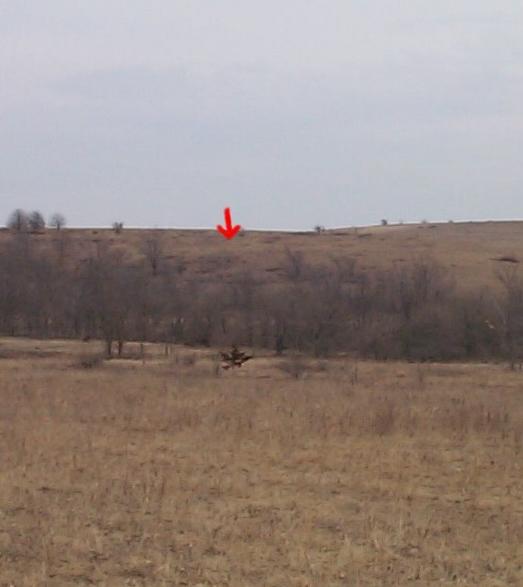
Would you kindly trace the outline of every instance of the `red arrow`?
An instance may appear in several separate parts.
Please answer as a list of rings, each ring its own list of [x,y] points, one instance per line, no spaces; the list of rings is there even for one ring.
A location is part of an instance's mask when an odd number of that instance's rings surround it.
[[[217,231],[221,233],[227,240],[234,238],[241,228],[241,225],[232,226],[231,215],[230,208],[225,208],[224,213],[226,229],[222,225],[217,225]]]

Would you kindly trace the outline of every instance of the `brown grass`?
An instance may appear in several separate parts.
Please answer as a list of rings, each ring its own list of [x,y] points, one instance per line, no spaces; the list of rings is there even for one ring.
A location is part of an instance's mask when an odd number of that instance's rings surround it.
[[[501,365],[409,365],[333,360],[310,366],[299,380],[279,367],[280,360],[262,356],[233,372],[217,372],[213,353],[179,349],[166,358],[161,347],[148,346],[147,360],[113,360],[86,370],[78,366],[78,355],[97,350],[96,344],[40,343],[2,340],[1,347],[12,352],[0,361],[1,410],[0,416],[0,585],[30,586],[105,585],[271,586],[422,585],[523,585],[523,431],[522,376]],[[38,345],[41,355],[29,354]]]
[[[429,256],[453,272],[460,287],[475,288],[497,284],[494,268],[505,265],[504,259],[517,257],[523,248],[523,233],[521,221],[506,222],[479,222],[377,226],[357,229],[328,230],[320,235],[310,232],[262,232],[245,230],[243,238],[226,241],[214,230],[170,230],[124,229],[121,234],[116,234],[110,229],[67,229],[59,232],[51,230],[31,236],[31,242],[38,247],[57,252],[61,241],[67,261],[74,268],[86,257],[95,256],[108,247],[121,252],[125,260],[135,261],[144,257],[144,243],[154,235],[160,235],[163,258],[176,262],[185,279],[195,279],[198,283],[213,282],[219,278],[226,281],[244,270],[250,270],[258,283],[281,282],[288,278],[288,250],[312,263],[323,263],[334,257],[350,257],[357,260],[361,270],[385,269],[410,263],[421,256]],[[4,245],[13,233],[0,229],[0,245]]]

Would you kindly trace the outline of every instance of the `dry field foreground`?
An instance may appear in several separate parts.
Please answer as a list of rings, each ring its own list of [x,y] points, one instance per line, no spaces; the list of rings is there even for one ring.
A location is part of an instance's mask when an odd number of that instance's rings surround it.
[[[166,359],[151,345],[149,361],[115,360],[91,369],[80,368],[77,355],[94,345],[0,340],[0,377],[2,404],[0,415],[0,586],[123,585],[321,587],[371,585],[523,585],[523,373],[511,372],[501,365],[417,365],[336,360],[310,363],[298,379],[279,368],[275,358],[259,358],[238,371],[218,374],[211,353],[180,349]]]

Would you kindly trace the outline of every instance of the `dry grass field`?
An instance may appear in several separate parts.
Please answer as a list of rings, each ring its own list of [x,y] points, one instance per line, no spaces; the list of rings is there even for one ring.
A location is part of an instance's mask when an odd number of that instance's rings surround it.
[[[499,265],[498,259],[508,257],[523,262],[523,221],[480,222],[394,225],[327,230],[323,233],[306,232],[246,231],[231,241],[227,241],[214,230],[166,230],[126,229],[119,235],[108,229],[67,229],[59,232],[51,230],[31,236],[32,242],[44,250],[63,251],[70,264],[76,266],[84,259],[95,256],[108,247],[120,251],[125,259],[130,262],[143,258],[144,244],[148,239],[160,237],[162,256],[180,269],[185,279],[194,279],[200,284],[207,281],[226,280],[248,270],[258,284],[285,281],[286,251],[301,252],[310,263],[324,263],[335,257],[353,258],[360,269],[369,271],[406,265],[419,258],[431,258],[450,270],[459,286],[472,289],[497,284],[493,270]],[[0,231],[0,247],[11,237],[12,232],[5,229]]]
[[[160,346],[148,345],[145,362],[129,344],[129,357],[84,368],[85,356],[97,352],[99,343],[2,339],[0,343],[0,457],[0,586],[64,586],[75,585],[291,587],[442,585],[494,586],[523,585],[523,373],[510,371],[503,365],[454,365],[356,362],[347,358],[326,361],[279,359],[259,355],[240,370],[221,372],[213,352],[177,348],[166,358]]]

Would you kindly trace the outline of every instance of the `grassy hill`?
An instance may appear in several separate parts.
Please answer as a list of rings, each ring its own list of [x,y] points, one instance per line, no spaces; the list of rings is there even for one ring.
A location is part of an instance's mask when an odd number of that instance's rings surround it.
[[[286,266],[289,251],[300,254],[310,263],[324,263],[335,257],[353,258],[361,270],[370,270],[400,266],[421,258],[431,258],[451,270],[460,288],[475,288],[495,284],[495,269],[506,259],[523,260],[523,221],[481,222],[399,225],[329,230],[319,234],[310,232],[245,231],[231,241],[227,241],[214,230],[144,229],[124,229],[119,235],[110,229],[67,229],[59,232],[50,230],[30,236],[31,241],[39,248],[52,250],[62,246],[67,261],[76,264],[106,248],[121,252],[123,260],[135,261],[144,256],[147,241],[157,239],[160,244],[160,257],[175,262],[185,276],[202,281],[224,279],[249,271],[258,283],[280,282],[286,280]],[[5,229],[0,232],[0,246],[13,234]]]

